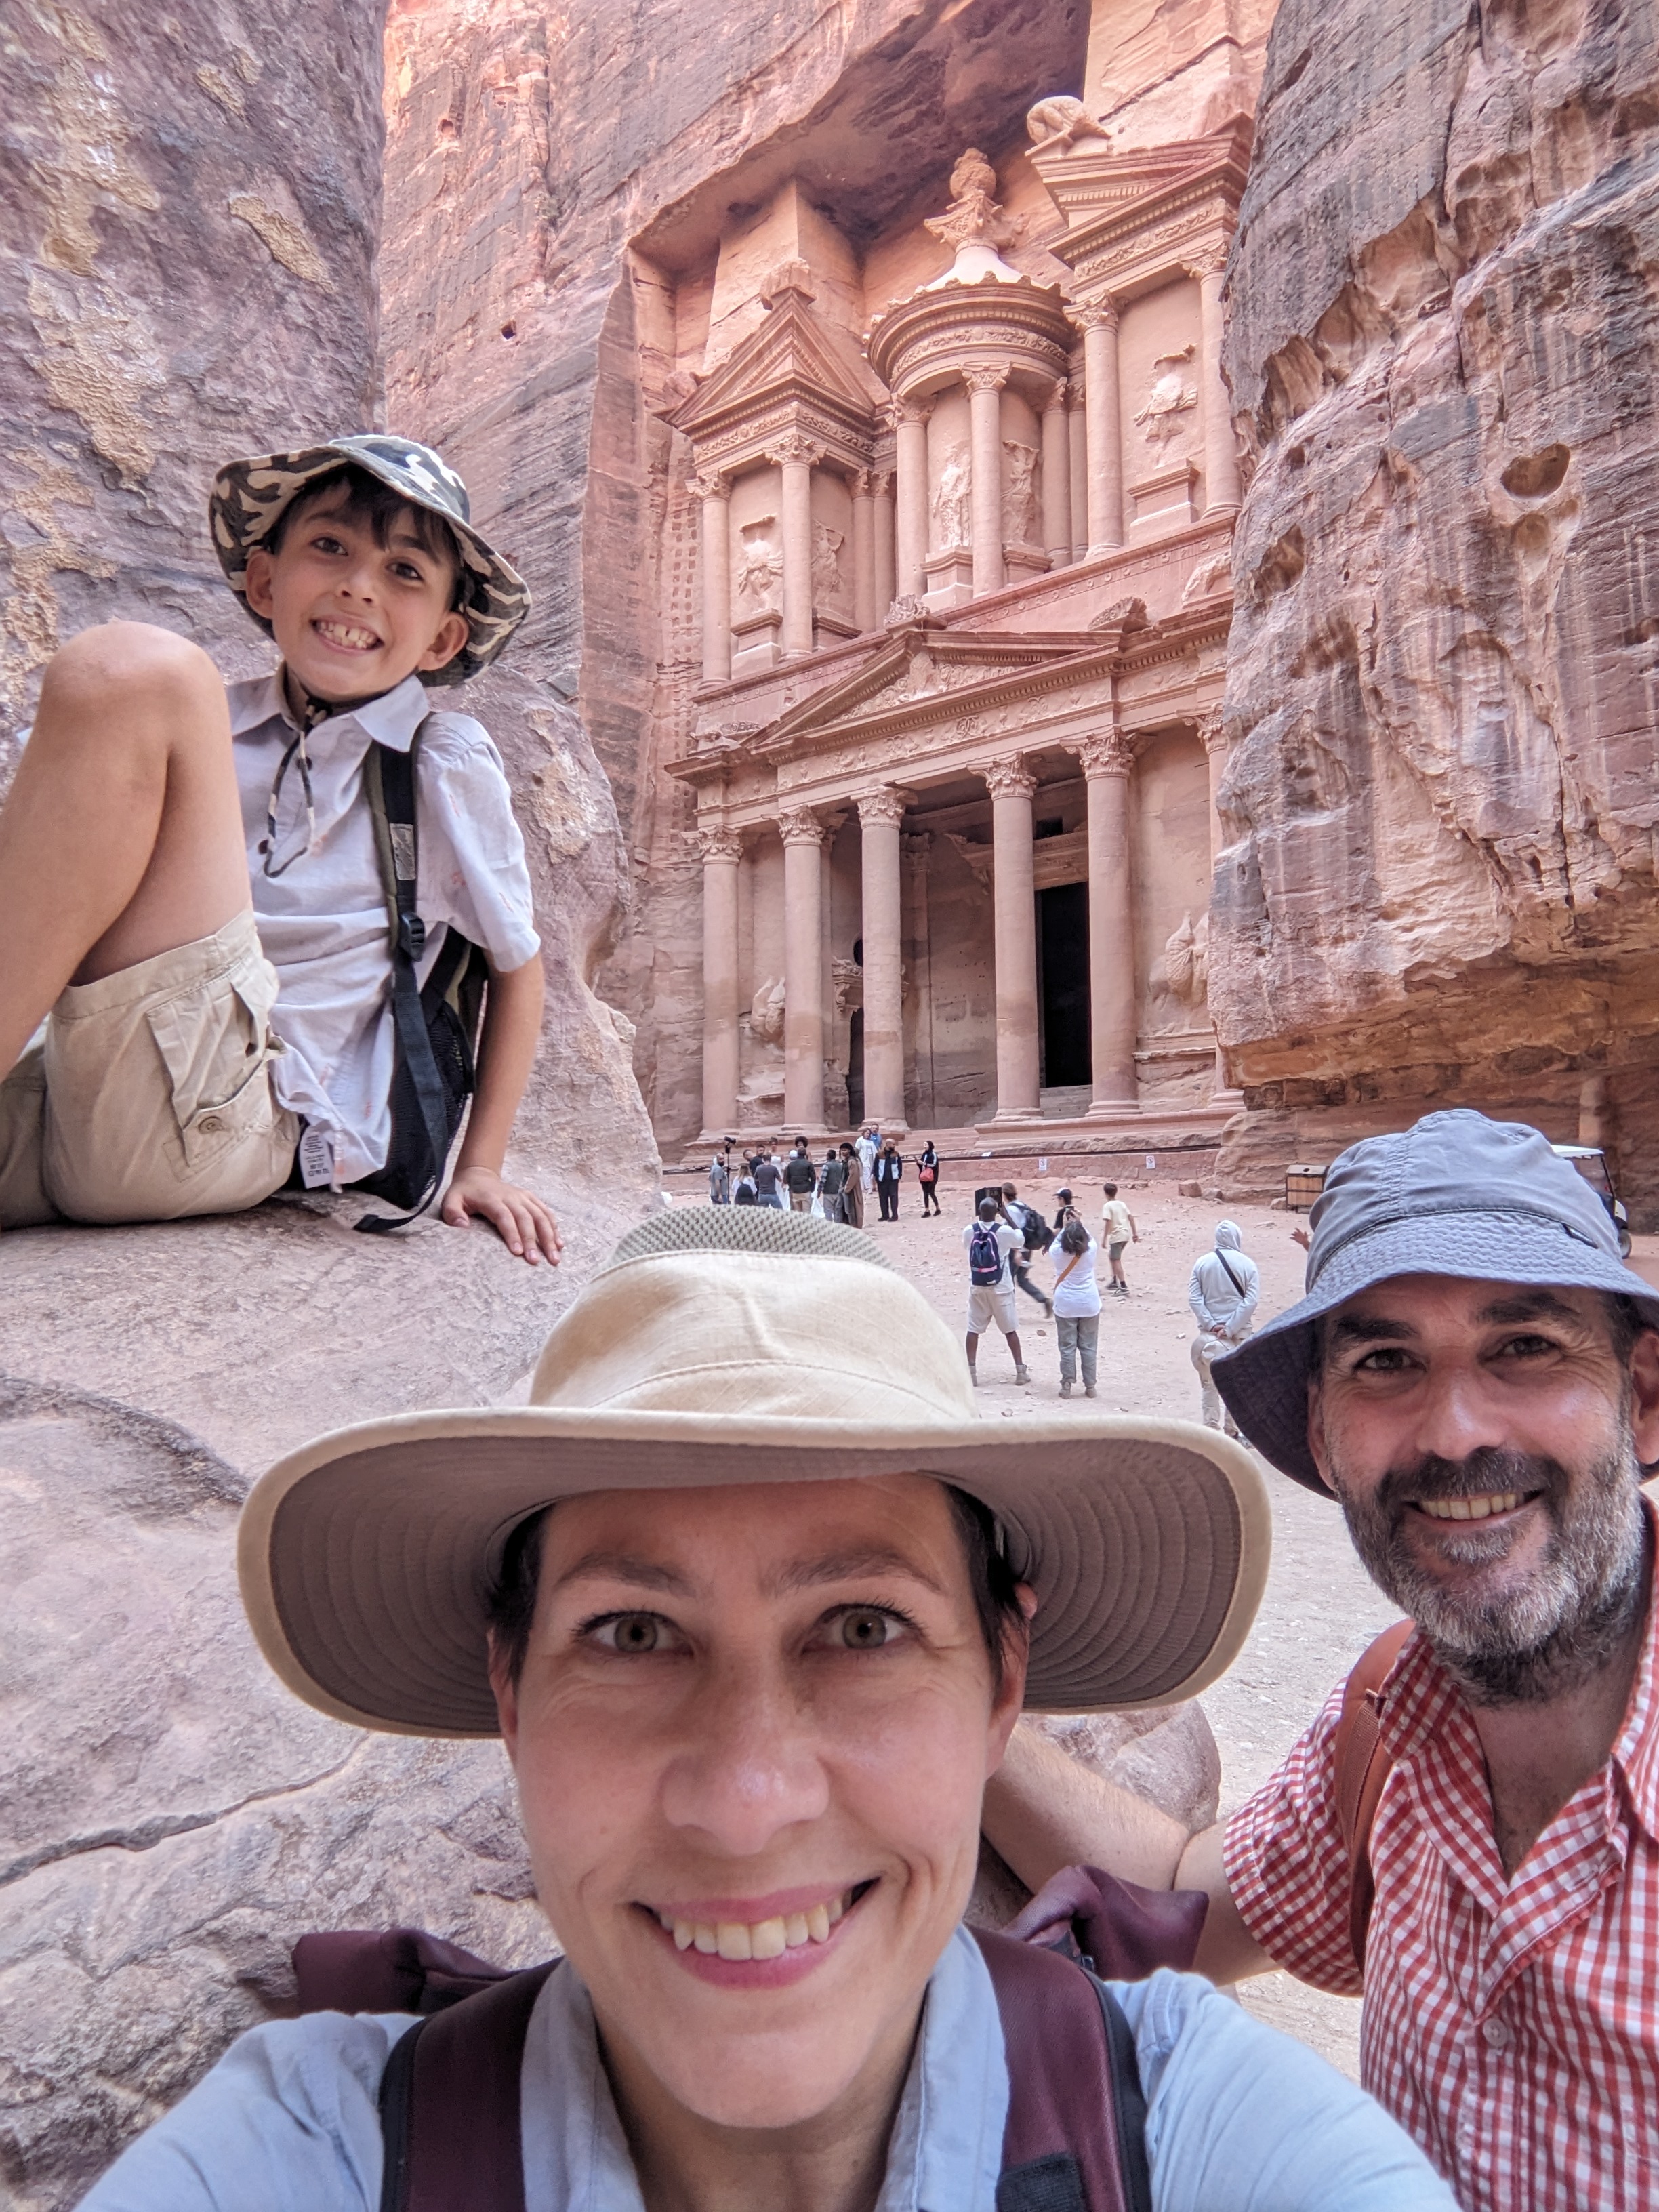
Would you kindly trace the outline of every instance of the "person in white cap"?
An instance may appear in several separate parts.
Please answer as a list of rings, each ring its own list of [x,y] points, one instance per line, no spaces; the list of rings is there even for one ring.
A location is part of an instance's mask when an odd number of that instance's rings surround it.
[[[1190,1697],[1225,1668],[1248,1631],[1266,1568],[1267,1501],[1246,1454],[1193,1426],[1085,1416],[1075,1425],[981,1423],[946,1327],[856,1231],[807,1217],[680,1207],[635,1230],[552,1331],[526,1406],[407,1415],[327,1437],[267,1473],[244,1510],[240,1560],[250,1622],[277,1674],[310,1704],[359,1728],[503,1740],[515,1771],[538,1899],[559,1933],[563,1964],[506,1978],[435,2015],[318,2014],[255,2029],[92,2190],[87,2212],[338,2212],[370,2205],[544,2212],[713,2212],[788,2204],[796,2212],[1127,2212],[1132,2205],[1245,2212],[1450,2212],[1451,2200],[1401,2132],[1352,2083],[1189,1974],[1099,1981],[1067,1957],[961,1925],[977,1861],[981,1793],[1022,1705],[1074,1711]],[[1028,2094],[1044,2052],[1060,2100]]]
[[[1659,2202],[1659,1631],[1652,1577],[1659,1518],[1640,1485],[1659,1459],[1659,1298],[1620,1258],[1617,1231],[1599,1197],[1534,1130],[1456,1109],[1352,1147],[1334,1163],[1312,1212],[1306,1297],[1213,1366],[1215,1383],[1246,1438],[1290,1478],[1340,1505],[1362,1563],[1408,1618],[1373,1645],[1267,1783],[1224,1823],[1190,1840],[1148,1807],[1020,1739],[988,1803],[987,1832],[1028,1882],[1075,1857],[1148,1884],[1203,1888],[1211,1900],[1198,1965],[1224,1982],[1279,1966],[1322,1990],[1363,1996],[1362,2076],[1453,2184],[1464,2212],[1547,2206],[1607,2212]]]

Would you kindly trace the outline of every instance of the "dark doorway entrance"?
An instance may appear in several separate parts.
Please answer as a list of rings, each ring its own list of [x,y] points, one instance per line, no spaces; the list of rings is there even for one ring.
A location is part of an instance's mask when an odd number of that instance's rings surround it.
[[[1091,1066],[1087,884],[1079,883],[1046,889],[1038,892],[1038,968],[1042,1083],[1044,1087],[1085,1086],[1091,1081]]]
[[[854,1010],[850,1018],[847,1082],[848,1124],[856,1130],[865,1120],[864,1022],[863,1009]]]

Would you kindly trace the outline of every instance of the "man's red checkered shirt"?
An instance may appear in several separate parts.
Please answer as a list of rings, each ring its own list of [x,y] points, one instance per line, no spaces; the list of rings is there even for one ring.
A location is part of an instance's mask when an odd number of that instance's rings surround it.
[[[1468,1709],[1419,1634],[1410,1638],[1389,1681],[1382,1735],[1396,1762],[1382,1796],[1370,1845],[1376,1897],[1368,1938],[1361,2040],[1363,2081],[1450,2182],[1466,2212],[1634,2212],[1659,2204],[1659,1610],[1651,1604],[1631,1703],[1609,1762],[1576,1794],[1508,1880],[1498,1852],[1483,1755]],[[1334,1744],[1340,1686],[1278,1771],[1229,1821],[1224,1859],[1233,1897],[1248,1929],[1279,1965],[1318,1988],[1353,1996],[1361,1987],[1349,1940],[1349,1870],[1334,1808]]]

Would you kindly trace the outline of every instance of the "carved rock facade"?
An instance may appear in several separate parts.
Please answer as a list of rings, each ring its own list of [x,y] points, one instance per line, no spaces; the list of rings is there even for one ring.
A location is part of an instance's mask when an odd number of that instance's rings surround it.
[[[1391,10],[1285,0],[1273,33],[1261,123],[1231,271],[1228,375],[1255,466],[1235,544],[1237,593],[1224,707],[1229,750],[1211,951],[1211,1005],[1251,1110],[1223,1157],[1233,1183],[1268,1182],[1282,1166],[1437,1103],[1468,1103],[1538,1121],[1554,1138],[1619,1144],[1633,1208],[1651,1219],[1659,1203],[1656,725],[1659,707],[1659,19],[1651,5],[1464,9],[1426,0]]]

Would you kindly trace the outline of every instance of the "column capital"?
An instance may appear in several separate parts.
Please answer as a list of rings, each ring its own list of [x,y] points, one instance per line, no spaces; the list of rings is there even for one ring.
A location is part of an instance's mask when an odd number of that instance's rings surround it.
[[[771,465],[781,466],[796,464],[814,466],[823,459],[824,448],[799,431],[790,431],[782,434],[766,449],[764,458]]]
[[[1133,744],[1127,734],[1119,730],[1111,730],[1082,739],[1073,748],[1082,765],[1086,780],[1117,777],[1127,778],[1132,771],[1134,757]]]
[[[926,830],[910,830],[903,833],[901,839],[902,854],[906,864],[915,872],[924,872],[929,864],[933,841],[933,833]]]
[[[700,501],[728,501],[732,492],[732,483],[717,470],[694,474],[688,481],[688,489],[693,497]]]
[[[820,845],[823,842],[827,826],[811,808],[784,810],[778,817],[780,833],[785,845]]]
[[[1197,733],[1207,756],[1218,752],[1224,755],[1228,748],[1221,707],[1218,704],[1200,716],[1197,724]]]
[[[1203,248],[1185,258],[1182,265],[1185,272],[1189,277],[1201,282],[1205,277],[1219,276],[1225,270],[1229,252],[1229,241],[1224,239],[1219,242]]]
[[[1085,333],[1099,329],[1115,330],[1119,325],[1119,314],[1115,301],[1108,297],[1091,301],[1067,301],[1066,314],[1076,327]]]
[[[853,471],[848,480],[852,498],[856,501],[870,498],[872,491],[872,472],[866,468]]]
[[[696,834],[703,861],[707,864],[740,862],[743,849],[740,832],[724,823],[698,825]]]
[[[889,786],[857,795],[855,801],[861,824],[878,823],[896,826],[899,824],[914,795],[909,792]]]
[[[902,425],[925,427],[934,410],[932,397],[903,398],[895,397],[882,404],[878,410],[878,418],[886,428],[896,432]]]
[[[1064,413],[1066,409],[1069,386],[1067,378],[1061,376],[1055,380],[1048,398],[1044,402],[1042,411],[1045,415],[1051,413]]]
[[[1011,372],[1009,365],[969,364],[962,371],[963,382],[970,393],[1000,391],[1008,383]]]
[[[1029,799],[1034,794],[1037,779],[1023,756],[1015,755],[986,763],[975,771],[982,776],[994,799],[1024,797]]]
[[[892,490],[894,483],[894,471],[890,470],[876,469],[865,472],[869,495],[872,498],[879,499],[888,496]]]

